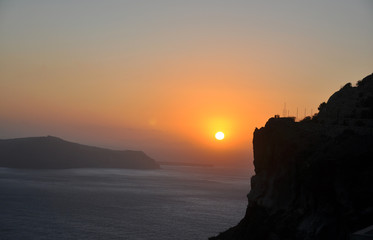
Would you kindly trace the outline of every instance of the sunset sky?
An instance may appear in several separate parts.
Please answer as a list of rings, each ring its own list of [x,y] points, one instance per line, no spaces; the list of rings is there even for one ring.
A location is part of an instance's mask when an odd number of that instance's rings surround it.
[[[373,1],[366,0],[304,1],[172,1],[95,1],[57,1],[0,1],[0,138],[52,135],[71,141],[110,148],[143,150],[158,161],[171,161],[204,162],[221,164],[248,163],[252,158],[252,134],[255,128],[263,127],[268,118],[276,114],[282,114],[285,102],[290,115],[302,117],[317,112],[317,106],[347,82],[354,83],[373,72]],[[219,131],[225,132],[225,140],[218,141],[213,136]]]

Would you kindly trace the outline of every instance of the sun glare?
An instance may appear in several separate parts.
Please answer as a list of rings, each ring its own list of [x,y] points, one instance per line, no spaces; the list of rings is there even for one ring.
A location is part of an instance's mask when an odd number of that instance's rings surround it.
[[[218,140],[223,140],[224,138],[224,133],[222,132],[218,132],[215,134],[215,138]]]

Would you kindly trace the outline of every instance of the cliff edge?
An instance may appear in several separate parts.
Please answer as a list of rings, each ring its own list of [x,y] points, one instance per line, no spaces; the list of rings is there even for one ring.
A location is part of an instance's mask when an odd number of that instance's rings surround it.
[[[373,74],[361,80],[354,88],[350,83],[346,85],[330,97],[327,103],[322,103],[319,108],[319,114],[296,123],[293,118],[270,118],[263,128],[255,130],[253,141],[255,174],[251,180],[251,190],[248,196],[248,205],[245,216],[238,225],[210,239],[215,240],[238,240],[249,239],[253,240],[302,239],[349,239],[352,233],[373,224]]]

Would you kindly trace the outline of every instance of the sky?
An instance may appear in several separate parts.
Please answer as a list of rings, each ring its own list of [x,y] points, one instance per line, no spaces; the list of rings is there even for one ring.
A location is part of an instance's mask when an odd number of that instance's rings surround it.
[[[285,103],[288,114],[295,117],[298,108],[298,119],[317,112],[317,106],[348,82],[354,83],[373,72],[373,0],[260,1],[164,0],[160,1],[64,0],[0,1],[0,138],[54,135],[70,141],[116,149],[142,150],[158,161],[178,161],[233,165],[238,163],[249,164],[252,160],[252,138],[255,128],[263,127],[268,119],[276,114],[282,115]],[[225,139],[219,142],[213,136],[218,131],[225,132]]]

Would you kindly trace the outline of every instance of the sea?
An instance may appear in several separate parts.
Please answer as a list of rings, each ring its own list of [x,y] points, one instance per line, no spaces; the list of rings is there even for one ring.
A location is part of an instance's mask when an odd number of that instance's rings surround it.
[[[247,171],[213,167],[162,166],[159,170],[97,169],[34,170],[0,168],[0,240],[36,239],[56,240],[63,239],[87,239],[94,240],[98,239],[159,240],[192,240],[207,239],[235,225],[243,218],[247,204],[246,196],[250,189],[250,180],[251,174]]]

